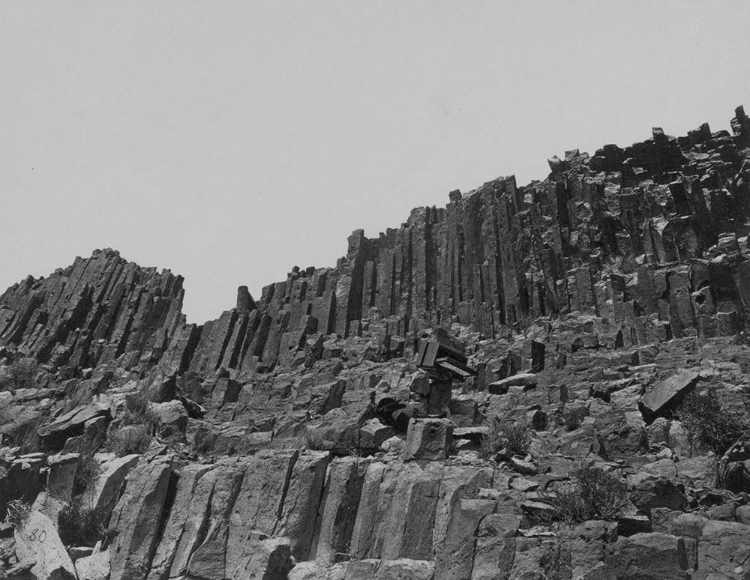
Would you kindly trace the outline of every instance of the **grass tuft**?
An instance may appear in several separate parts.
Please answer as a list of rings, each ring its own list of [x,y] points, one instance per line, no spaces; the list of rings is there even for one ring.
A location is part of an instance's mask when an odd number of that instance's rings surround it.
[[[592,519],[603,520],[613,520],[628,501],[627,489],[624,483],[614,476],[597,467],[583,464],[573,472],[571,482],[558,490],[556,498],[553,502],[558,518],[567,523],[578,523]]]
[[[141,454],[147,451],[153,438],[149,429],[146,425],[127,425],[110,431],[108,442],[109,449],[119,457],[131,454]]]

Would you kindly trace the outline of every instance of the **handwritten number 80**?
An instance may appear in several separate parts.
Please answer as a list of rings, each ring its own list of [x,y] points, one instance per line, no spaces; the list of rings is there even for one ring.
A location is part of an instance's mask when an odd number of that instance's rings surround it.
[[[33,542],[38,540],[41,544],[45,542],[47,536],[46,531],[42,530],[41,532],[37,529],[33,529],[29,535],[29,540]]]

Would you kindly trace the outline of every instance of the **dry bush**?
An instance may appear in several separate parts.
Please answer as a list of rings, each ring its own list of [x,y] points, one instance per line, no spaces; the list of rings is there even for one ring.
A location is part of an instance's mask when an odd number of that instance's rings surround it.
[[[531,437],[529,429],[525,424],[513,421],[510,417],[501,418],[494,416],[487,421],[488,432],[482,438],[480,444],[480,457],[487,459],[493,458],[498,451],[505,449],[513,455],[525,457],[528,453],[531,442]]]
[[[750,431],[750,424],[743,415],[722,407],[713,391],[708,391],[704,393],[693,391],[686,396],[677,412],[678,417],[688,432],[693,445],[701,449],[714,451],[717,455],[721,456],[744,434]]]
[[[95,485],[100,478],[102,473],[102,466],[100,462],[94,455],[96,449],[92,447],[88,449],[81,450],[73,485],[73,496],[84,493],[87,487]]]
[[[330,443],[326,438],[324,431],[320,429],[311,429],[307,426],[304,433],[304,443],[307,448],[311,450],[326,450],[330,448]]]
[[[6,521],[11,524],[17,529],[22,529],[28,520],[31,510],[31,505],[18,499],[8,502],[7,507]]]
[[[480,441],[480,447],[479,454],[481,458],[486,460],[493,459],[498,451],[502,448],[502,439],[499,431],[497,418],[493,417],[485,423],[488,430],[487,433],[483,435]]]
[[[106,513],[102,510],[85,506],[79,501],[74,500],[60,511],[58,515],[58,532],[63,543],[68,546],[93,546],[104,537],[106,526]]]
[[[196,454],[206,456],[211,455],[214,451],[217,439],[217,435],[206,428],[201,427],[196,430],[193,438],[192,447],[193,450]]]
[[[160,421],[158,415],[150,408],[148,399],[144,394],[141,393],[127,396],[125,402],[125,412],[122,421],[122,426],[133,425],[143,425],[149,428],[150,432],[153,433],[158,429]]]
[[[152,437],[149,427],[145,425],[140,424],[136,425],[130,425],[114,429],[110,433],[108,439],[108,446],[111,451],[120,457],[131,454],[141,454],[148,450]]]
[[[627,503],[628,499],[626,485],[617,478],[599,468],[583,464],[572,473],[572,481],[557,491],[557,496],[553,503],[557,515],[562,521],[570,523],[578,523],[592,519],[603,520],[612,520]]]
[[[39,369],[37,361],[33,358],[29,357],[24,357],[12,362],[6,369],[5,375],[0,378],[0,390],[15,390],[27,388],[33,388],[35,385],[35,378]]]

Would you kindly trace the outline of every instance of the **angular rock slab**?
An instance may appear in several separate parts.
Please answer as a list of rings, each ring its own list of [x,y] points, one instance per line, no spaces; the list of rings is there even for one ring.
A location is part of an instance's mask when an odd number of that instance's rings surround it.
[[[78,559],[75,563],[75,568],[78,575],[78,580],[107,580],[110,576],[110,560],[109,551],[94,552],[89,556]]]
[[[496,509],[496,501],[487,499],[461,499],[454,506],[443,545],[437,551],[435,561],[435,580],[458,580],[471,577],[474,555],[475,534],[482,520]]]
[[[698,568],[691,578],[698,580],[713,580],[713,578],[721,578],[743,580],[750,577],[750,526],[734,522],[714,521],[708,521],[703,528],[698,544]]]
[[[327,468],[331,458],[329,453],[317,451],[307,451],[299,456],[293,467],[291,477],[276,531],[277,535],[283,536],[289,539],[292,556],[298,561],[307,560],[313,540],[316,519],[321,501],[325,484]]]
[[[686,370],[680,370],[675,374],[664,380],[654,385],[641,397],[640,402],[641,407],[644,412],[644,418],[652,418],[664,413],[669,410],[678,403],[681,397],[693,388],[700,378],[699,374],[695,372]]]
[[[413,419],[409,424],[407,434],[406,447],[404,451],[404,460],[430,460],[437,461],[447,459],[453,444],[453,430],[455,426],[451,421],[443,419]]]
[[[684,580],[688,577],[686,571],[689,565],[683,538],[663,533],[639,533],[626,538],[622,537],[614,544],[607,547],[606,563],[617,573],[617,578],[657,578],[661,580]]]
[[[285,498],[289,489],[294,466],[299,456],[298,451],[264,451],[253,456],[245,466],[238,494],[228,513],[228,534],[226,544],[226,565],[228,578],[241,578],[241,564],[248,556],[249,545],[247,541],[257,531],[269,536],[274,535],[283,511]]]
[[[334,460],[330,465],[321,506],[314,552],[315,558],[318,562],[333,563],[347,557],[350,553],[351,541],[367,469],[370,464],[370,460],[361,460],[356,457],[342,457]]]
[[[88,486],[84,495],[84,503],[102,511],[109,516],[117,503],[128,475],[139,461],[140,455],[133,454],[122,457],[108,457],[97,454],[96,459],[100,461],[101,467],[100,476],[93,486]]]
[[[175,556],[181,538],[188,520],[194,492],[201,477],[207,473],[211,468],[207,466],[198,464],[185,466],[180,472],[174,502],[170,511],[170,515],[152,561],[151,568],[147,580],[162,580],[167,577]]]
[[[31,571],[38,578],[42,580],[73,580],[77,578],[74,565],[63,543],[58,534],[55,526],[50,518],[38,511],[32,510],[22,528],[14,530],[14,536],[16,543],[16,556],[20,562],[29,561],[36,562]]]
[[[110,548],[111,558],[111,577],[121,580],[145,580],[150,568],[152,555],[155,548],[172,471],[169,461],[157,460],[150,463],[144,463],[138,466],[130,473],[126,487],[111,516],[109,527],[118,532]]]

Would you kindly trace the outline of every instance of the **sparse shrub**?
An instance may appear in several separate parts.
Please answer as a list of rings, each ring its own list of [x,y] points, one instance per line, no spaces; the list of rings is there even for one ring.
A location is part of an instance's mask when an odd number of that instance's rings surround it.
[[[304,433],[304,442],[306,447],[311,450],[327,450],[330,446],[330,442],[326,438],[325,434],[322,429],[311,429],[307,426]]]
[[[558,424],[564,427],[567,432],[571,432],[576,430],[581,426],[588,415],[588,411],[585,407],[579,406],[569,406],[563,405],[559,412],[559,417]]]
[[[140,454],[145,452],[149,447],[151,442],[152,436],[148,426],[140,424],[138,425],[129,425],[112,430],[109,435],[108,442],[109,449],[119,457],[131,454]]]
[[[505,449],[513,455],[520,456],[527,456],[531,442],[531,436],[528,428],[525,424],[513,421],[510,417],[501,418],[494,416],[487,421],[488,433],[482,437],[480,444],[480,456],[486,459],[490,459],[500,450]]]
[[[83,493],[87,487],[95,485],[101,476],[102,470],[102,466],[98,459],[94,456],[95,449],[82,450],[79,458],[77,470],[74,478],[73,489],[73,496],[78,495]]]
[[[22,529],[28,520],[31,510],[31,505],[20,500],[12,500],[7,505],[6,521],[11,524],[17,529]]]
[[[498,426],[498,421],[496,417],[492,417],[487,423],[486,421],[487,433],[483,435],[480,441],[480,447],[479,454],[481,458],[486,460],[493,459],[495,455],[503,446],[503,441]]]
[[[35,385],[35,378],[39,370],[37,361],[33,358],[29,357],[25,357],[16,360],[7,366],[5,373],[0,379],[0,390],[14,390],[28,388],[33,388]]]
[[[698,448],[714,451],[719,456],[723,455],[742,435],[750,430],[750,423],[741,415],[723,407],[713,391],[708,391],[704,393],[693,391],[686,396],[677,412],[678,417],[688,432],[691,439],[691,443]]]
[[[160,421],[158,415],[150,408],[148,400],[144,394],[140,393],[127,396],[125,402],[125,412],[122,421],[122,426],[133,425],[143,425],[147,427],[152,434],[158,429]]]
[[[531,438],[529,430],[525,424],[511,422],[507,422],[503,424],[501,432],[504,439],[506,448],[514,455],[527,456],[531,442]]]
[[[93,546],[98,541],[104,538],[106,527],[106,515],[103,510],[85,506],[79,501],[75,500],[60,511],[58,515],[58,532],[63,543],[68,546]]]
[[[612,520],[627,503],[627,488],[623,482],[599,468],[587,465],[582,465],[572,473],[571,482],[559,489],[556,498],[553,502],[557,515],[562,521],[570,523],[579,523],[590,519]]]
[[[197,429],[194,435],[192,445],[193,451],[199,455],[207,456],[213,453],[217,439],[217,435],[205,428],[202,427]]]

